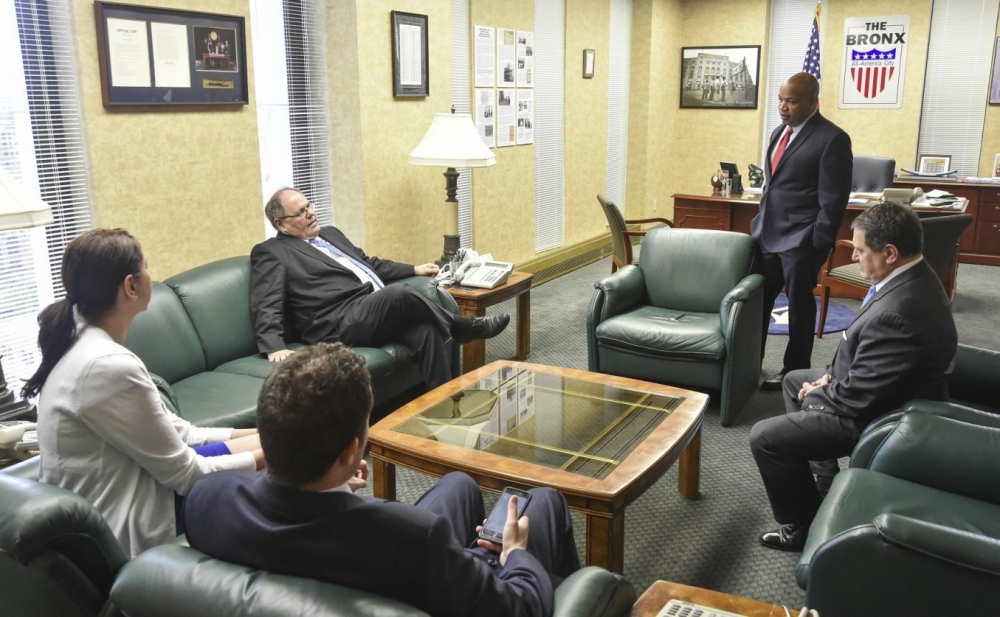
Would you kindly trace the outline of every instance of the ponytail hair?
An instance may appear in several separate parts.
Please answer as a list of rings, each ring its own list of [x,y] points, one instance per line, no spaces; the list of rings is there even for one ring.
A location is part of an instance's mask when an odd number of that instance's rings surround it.
[[[42,363],[22,389],[22,396],[26,398],[37,396],[52,370],[76,339],[77,327],[74,308],[86,322],[95,322],[116,306],[119,287],[128,275],[140,277],[144,258],[138,241],[124,229],[97,229],[82,234],[70,242],[63,255],[61,269],[61,280],[66,293],[65,298],[46,307],[39,316],[38,344],[42,354]]]

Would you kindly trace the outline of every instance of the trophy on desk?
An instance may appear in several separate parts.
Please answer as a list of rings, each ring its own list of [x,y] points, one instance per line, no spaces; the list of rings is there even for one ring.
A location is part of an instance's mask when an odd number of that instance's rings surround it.
[[[758,188],[762,187],[764,179],[763,169],[751,163],[747,165],[749,166],[748,176],[751,183],[751,187]]]

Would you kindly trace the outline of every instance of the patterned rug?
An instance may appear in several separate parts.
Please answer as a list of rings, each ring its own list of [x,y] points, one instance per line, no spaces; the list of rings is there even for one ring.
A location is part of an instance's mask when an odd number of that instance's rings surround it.
[[[828,307],[826,322],[823,330],[824,334],[845,330],[857,314],[852,309],[831,300]],[[788,301],[785,294],[781,293],[776,300],[768,329],[768,335],[788,335]],[[819,320],[819,304],[821,300],[817,296],[817,317],[814,332]]]

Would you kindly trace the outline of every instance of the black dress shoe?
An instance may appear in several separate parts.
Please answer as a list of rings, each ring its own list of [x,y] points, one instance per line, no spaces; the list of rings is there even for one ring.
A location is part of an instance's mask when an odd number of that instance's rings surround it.
[[[760,389],[766,391],[780,391],[783,387],[783,380],[785,376],[785,372],[780,372],[771,378],[763,381],[761,384]]]
[[[493,338],[502,332],[509,325],[510,317],[508,314],[499,314],[485,317],[473,317],[466,333],[460,337],[456,337],[457,342],[463,344],[476,340]]]
[[[759,536],[759,540],[760,544],[768,548],[790,552],[801,552],[804,547],[808,533],[808,527],[791,524],[786,524],[773,531],[767,532]]]

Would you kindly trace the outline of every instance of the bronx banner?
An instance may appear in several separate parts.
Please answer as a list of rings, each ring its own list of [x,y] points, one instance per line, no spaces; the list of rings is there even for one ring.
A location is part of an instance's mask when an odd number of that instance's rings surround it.
[[[839,102],[838,107],[844,109],[900,109],[902,103],[907,47],[911,20],[907,14],[894,16],[854,17],[845,20],[843,54]]]

